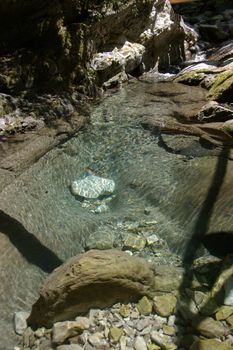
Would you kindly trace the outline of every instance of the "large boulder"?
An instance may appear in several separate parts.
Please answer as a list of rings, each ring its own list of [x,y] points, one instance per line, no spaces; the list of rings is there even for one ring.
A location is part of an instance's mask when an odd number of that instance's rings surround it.
[[[128,302],[133,300],[137,300],[140,296],[147,296],[152,297],[154,289],[154,275],[151,265],[139,258],[131,256],[124,252],[116,250],[110,250],[102,251],[92,250],[88,252],[72,258],[55,270],[47,279],[40,293],[40,297],[33,306],[29,320],[29,324],[36,326],[42,326],[49,327],[55,322],[74,319],[78,314],[84,314],[91,308],[102,308],[110,306],[117,302]]]

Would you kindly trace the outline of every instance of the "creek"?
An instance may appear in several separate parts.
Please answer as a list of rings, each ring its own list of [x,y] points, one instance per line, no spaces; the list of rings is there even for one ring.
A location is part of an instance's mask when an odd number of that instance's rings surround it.
[[[155,233],[167,244],[164,253],[147,256],[142,252],[138,254],[158,263],[176,264],[181,265],[184,257],[193,256],[196,249],[202,254],[208,254],[197,244],[193,244],[193,237],[209,232],[228,231],[233,222],[232,211],[232,162],[214,148],[201,144],[196,136],[162,135],[159,130],[147,130],[140,124],[144,116],[155,116],[162,121],[166,118],[173,118],[174,114],[193,113],[205,103],[205,91],[200,88],[179,85],[166,81],[157,82],[152,76],[138,81],[134,80],[114,93],[107,93],[93,108],[90,125],[76,136],[55,148],[44,156],[3,190],[1,194],[1,203],[2,217],[6,223],[0,234],[1,277],[0,292],[1,316],[0,324],[1,334],[0,350],[7,349],[16,343],[13,331],[12,316],[15,311],[28,310],[38,296],[39,289],[47,273],[70,257],[82,251],[90,234],[97,230],[101,233],[101,228],[113,228],[118,236],[125,222],[132,223],[143,221],[157,221]],[[97,214],[83,207],[81,202],[70,193],[70,183],[84,175],[89,169],[97,175],[113,179],[116,184],[115,196],[110,202],[108,211]],[[216,176],[216,171],[219,167],[219,158],[222,162],[222,167]]]

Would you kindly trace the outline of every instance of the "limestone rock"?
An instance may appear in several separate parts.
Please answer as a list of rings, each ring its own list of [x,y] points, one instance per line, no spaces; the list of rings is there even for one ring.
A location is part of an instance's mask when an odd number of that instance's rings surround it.
[[[109,336],[112,341],[114,342],[118,342],[123,335],[124,331],[123,333],[123,329],[117,327],[114,327],[110,328],[109,332]]]
[[[83,197],[86,198],[94,199],[104,195],[108,195],[113,193],[115,189],[115,183],[113,180],[100,177],[92,175],[88,175],[83,179],[76,181],[73,182],[71,186],[72,193],[77,196]]]
[[[225,296],[224,303],[225,305],[229,305],[233,306],[233,277],[231,277],[226,283],[224,287],[225,289]]]
[[[224,306],[221,306],[219,310],[216,312],[215,317],[217,321],[224,320],[226,319],[233,314],[233,306],[228,306],[222,305]]]
[[[16,334],[21,335],[23,334],[27,327],[27,318],[29,317],[29,313],[24,311],[14,312],[14,327]]]
[[[80,345],[76,344],[72,344],[68,345],[62,345],[57,347],[56,350],[81,350],[83,349]]]
[[[219,338],[225,335],[226,331],[226,330],[222,323],[218,321],[216,321],[212,318],[211,317],[207,317],[205,318],[198,318],[193,321],[193,325],[197,331],[198,331],[204,336],[208,338]]]
[[[157,314],[164,317],[170,316],[174,310],[176,306],[177,301],[175,296],[171,294],[164,294],[166,295],[156,296],[154,298],[154,307]]]
[[[47,279],[40,293],[40,297],[33,306],[29,320],[29,324],[40,326],[50,326],[56,322],[71,319],[80,314],[86,313],[91,308],[101,308],[110,306],[118,302],[128,302],[136,299],[141,296],[146,296],[153,297],[154,285],[154,276],[152,266],[145,261],[139,258],[131,256],[124,252],[116,250],[97,251],[91,250],[84,254],[72,258],[55,270]]]
[[[136,338],[134,344],[134,349],[137,350],[147,350],[147,345],[143,337],[139,336],[137,337]]]
[[[52,336],[53,342],[57,344],[61,344],[68,338],[72,336],[74,336],[83,332],[84,330],[89,328],[89,320],[83,317],[80,317],[77,321],[73,321],[59,322],[54,324],[53,327],[52,332]]]
[[[148,298],[144,296],[141,300],[140,299],[137,305],[137,308],[140,314],[143,315],[149,315],[152,311],[152,303]]]

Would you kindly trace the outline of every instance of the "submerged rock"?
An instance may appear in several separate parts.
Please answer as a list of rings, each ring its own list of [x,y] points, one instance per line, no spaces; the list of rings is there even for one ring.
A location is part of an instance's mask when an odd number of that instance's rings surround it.
[[[29,318],[29,324],[44,326],[50,326],[55,322],[71,319],[78,315],[86,312],[91,308],[100,308],[109,306],[120,301],[130,301],[144,295],[149,297],[153,296],[154,284],[154,276],[152,266],[142,259],[130,256],[123,252],[116,250],[112,250],[98,251],[92,250],[84,254],[72,258],[53,272],[47,279],[43,288],[40,293],[40,297],[33,306],[31,314]]]
[[[109,195],[113,193],[115,189],[115,183],[113,180],[100,177],[93,175],[89,175],[83,179],[76,181],[73,182],[71,186],[72,193],[76,196],[78,196],[91,199],[95,199],[101,196],[105,195]]]

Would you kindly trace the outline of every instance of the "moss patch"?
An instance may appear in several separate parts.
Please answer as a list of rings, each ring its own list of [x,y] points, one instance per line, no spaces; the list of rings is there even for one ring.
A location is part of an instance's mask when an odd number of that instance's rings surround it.
[[[200,71],[191,71],[187,72],[186,72],[179,76],[174,79],[174,82],[181,83],[189,85],[195,86],[199,85],[202,80],[204,79],[205,75],[205,73]]]
[[[230,69],[217,75],[215,79],[214,79],[209,91],[207,98],[210,100],[215,100],[221,102],[232,102],[233,96],[233,69]]]

